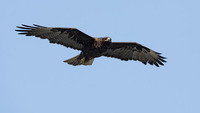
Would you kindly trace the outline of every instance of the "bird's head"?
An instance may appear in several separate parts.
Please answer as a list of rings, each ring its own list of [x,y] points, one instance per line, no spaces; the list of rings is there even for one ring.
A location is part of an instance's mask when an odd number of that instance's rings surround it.
[[[106,42],[111,42],[111,38],[110,37],[106,37],[102,39]]]

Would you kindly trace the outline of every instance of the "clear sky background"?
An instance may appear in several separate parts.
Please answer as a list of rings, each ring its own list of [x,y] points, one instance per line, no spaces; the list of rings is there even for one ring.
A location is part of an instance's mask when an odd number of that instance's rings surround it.
[[[200,113],[200,50],[200,0],[101,0],[57,0],[53,1],[47,0],[5,0],[0,3],[1,24],[0,59],[0,113]],[[91,36],[99,37],[108,36],[112,38],[112,41],[121,42],[137,42],[163,54],[162,55],[166,57],[168,62],[163,66],[158,68],[150,65],[144,65],[140,62],[132,61],[127,62],[116,59],[104,57],[96,58],[92,66],[79,66],[75,67],[62,62],[65,60],[75,56],[81,52],[58,45],[50,44],[47,40],[43,40],[33,37],[19,36],[15,30],[17,26],[22,24],[29,24],[27,25],[37,24],[49,27],[73,27],[77,28]]]

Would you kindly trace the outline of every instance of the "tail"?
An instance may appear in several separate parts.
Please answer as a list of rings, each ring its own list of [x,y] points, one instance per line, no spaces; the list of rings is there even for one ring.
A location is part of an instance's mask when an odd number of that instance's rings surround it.
[[[89,60],[84,57],[82,58],[80,58],[80,55],[78,55],[70,59],[63,61],[69,64],[74,66],[81,65],[92,65],[92,64],[94,60],[94,58],[89,59]]]

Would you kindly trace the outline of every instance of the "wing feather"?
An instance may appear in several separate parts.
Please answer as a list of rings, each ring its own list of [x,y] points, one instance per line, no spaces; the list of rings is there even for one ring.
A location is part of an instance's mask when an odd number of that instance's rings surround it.
[[[123,60],[137,60],[145,64],[149,63],[150,65],[154,65],[158,67],[160,66],[158,65],[164,65],[163,62],[167,62],[163,59],[167,59],[159,54],[161,53],[159,53],[154,51],[146,47],[134,42],[130,43],[126,43],[114,42],[115,43],[111,43],[110,48],[108,48],[108,50],[103,53],[104,56],[117,58]]]
[[[73,28],[60,28],[46,27],[34,24],[33,25],[33,26],[26,25],[22,24],[22,26],[18,26],[16,27],[20,29],[15,30],[19,32],[19,34],[20,34],[28,36],[32,36],[39,37],[42,39],[47,39],[52,43],[60,44],[64,46],[73,48],[74,49],[81,50],[85,47],[83,46],[89,46],[94,43],[94,38],[93,38],[77,29]]]

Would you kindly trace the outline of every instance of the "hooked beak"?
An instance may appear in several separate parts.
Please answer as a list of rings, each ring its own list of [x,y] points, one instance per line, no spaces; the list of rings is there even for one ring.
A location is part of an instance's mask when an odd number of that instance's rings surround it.
[[[111,40],[111,38],[109,37],[105,40],[110,42]]]

